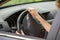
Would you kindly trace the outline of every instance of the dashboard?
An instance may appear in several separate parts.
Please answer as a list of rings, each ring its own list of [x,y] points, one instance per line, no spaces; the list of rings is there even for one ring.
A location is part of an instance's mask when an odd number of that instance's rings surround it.
[[[5,19],[5,21],[7,21],[10,27],[12,27],[17,26],[16,22],[17,24],[17,20],[20,14],[23,10],[22,10],[18,12],[17,12],[14,14]],[[42,13],[41,16],[46,20],[50,20],[54,18],[54,16],[49,12],[44,12],[46,13]],[[40,14],[40,13],[39,12],[39,14]]]
[[[12,27],[17,26],[16,22],[17,24],[17,20],[21,12],[25,10],[21,10],[21,11],[15,13],[4,20],[5,21],[7,21],[10,27]],[[49,12],[41,13],[41,15],[44,19],[48,21],[49,20],[54,19],[55,15],[54,15],[48,11]],[[40,14],[40,13],[39,12],[39,14]],[[1,20],[1,19],[0,18],[0,20]]]

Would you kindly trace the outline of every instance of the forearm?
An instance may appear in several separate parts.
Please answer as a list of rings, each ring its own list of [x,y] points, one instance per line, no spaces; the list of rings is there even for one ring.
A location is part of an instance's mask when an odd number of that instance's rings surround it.
[[[52,26],[39,15],[37,15],[35,16],[38,21],[39,19],[39,21],[45,29],[48,33],[49,32],[51,27]]]

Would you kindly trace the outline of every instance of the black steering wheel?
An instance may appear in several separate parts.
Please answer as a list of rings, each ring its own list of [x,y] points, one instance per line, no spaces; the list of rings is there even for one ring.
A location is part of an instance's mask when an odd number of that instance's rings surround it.
[[[20,34],[22,26],[22,22],[24,18],[27,14],[28,11],[26,10],[22,12],[19,16],[17,20],[17,30]]]
[[[26,15],[29,14],[31,16],[27,10],[24,11],[19,16],[17,20],[17,30],[18,32],[21,33],[21,30],[23,25],[23,20]],[[34,28],[36,29],[37,28],[37,30],[39,30],[38,32],[40,32],[41,31],[41,27],[36,27],[36,28],[32,26]],[[34,21],[32,20],[32,23],[35,22],[34,24],[36,23],[35,21],[37,20],[35,18],[33,18],[34,19]],[[35,34],[33,34],[29,32],[29,34],[26,35],[30,35],[30,34],[34,36]],[[40,24],[37,22],[38,25],[36,25],[37,26],[39,25],[40,26]],[[28,28],[28,30],[32,31],[33,29],[31,30]],[[36,31],[36,34],[37,34],[37,31]],[[31,17],[32,18],[32,17]],[[29,20],[28,20],[29,21]],[[33,25],[33,24],[32,24]],[[30,27],[30,26],[29,26]],[[43,27],[42,27],[43,28]],[[28,32],[27,32],[28,33]],[[40,33],[39,34],[40,34]]]

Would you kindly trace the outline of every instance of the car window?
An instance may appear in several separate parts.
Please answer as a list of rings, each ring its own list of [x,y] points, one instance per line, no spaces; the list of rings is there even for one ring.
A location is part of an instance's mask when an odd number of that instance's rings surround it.
[[[2,6],[7,6],[12,5],[21,4],[26,3],[35,2],[39,2],[43,1],[41,2],[48,1],[56,1],[54,0],[12,0],[8,1],[8,2],[3,4]]]

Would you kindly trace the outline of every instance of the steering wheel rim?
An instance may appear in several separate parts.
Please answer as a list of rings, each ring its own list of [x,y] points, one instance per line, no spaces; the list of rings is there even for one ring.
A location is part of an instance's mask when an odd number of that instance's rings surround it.
[[[20,34],[21,32],[21,28],[22,22],[24,18],[27,14],[28,11],[26,10],[22,12],[19,16],[17,20],[17,30]]]

